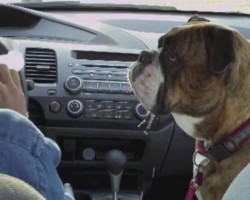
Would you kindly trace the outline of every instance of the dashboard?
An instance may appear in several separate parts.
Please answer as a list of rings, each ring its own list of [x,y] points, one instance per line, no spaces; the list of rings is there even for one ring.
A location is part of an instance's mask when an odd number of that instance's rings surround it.
[[[187,175],[192,173],[192,154],[194,150],[194,140],[187,136],[175,123],[171,115],[157,116],[148,123],[150,116],[136,98],[127,80],[127,69],[137,58],[141,50],[157,48],[158,38],[173,26],[183,24],[195,13],[189,12],[150,12],[109,11],[56,11],[42,12],[15,6],[0,5],[0,37],[4,37],[19,43],[19,50],[23,52],[25,59],[25,74],[28,86],[29,106],[30,119],[40,128],[45,135],[55,140],[59,145],[62,151],[62,159],[59,169],[60,176],[65,180],[76,183],[75,188],[108,187],[107,183],[99,181],[102,176],[100,171],[105,171],[103,161],[105,153],[111,149],[121,149],[128,158],[124,187],[130,189],[144,189],[143,181],[161,177]],[[250,19],[248,15],[228,15],[205,13],[201,15],[213,21],[231,26],[250,38],[250,30],[248,26]],[[145,118],[147,123],[138,126]],[[89,183],[90,175],[92,182]]]

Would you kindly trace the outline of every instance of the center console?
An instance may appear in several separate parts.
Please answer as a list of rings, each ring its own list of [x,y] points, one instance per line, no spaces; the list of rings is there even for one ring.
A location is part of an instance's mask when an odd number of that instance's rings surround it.
[[[176,128],[170,115],[150,119],[150,115],[134,95],[127,79],[127,71],[129,67],[137,58],[139,50],[128,50],[115,47],[75,45],[62,43],[56,43],[52,46],[50,42],[31,42],[25,50],[25,72],[26,78],[33,82],[34,87],[30,87],[29,96],[29,112],[30,118],[41,130],[44,134],[57,142],[62,152],[61,162],[58,168],[58,172],[63,181],[71,183],[77,200],[95,200],[104,199],[111,200],[112,195],[110,175],[105,164],[105,155],[111,150],[115,149],[121,151],[127,159],[127,163],[124,169],[118,197],[124,200],[141,199],[150,186],[152,179],[163,171],[170,172],[178,170],[184,173],[192,169],[178,163],[174,169],[168,169],[166,154],[169,150],[169,146],[173,137],[173,133]],[[145,119],[147,123],[141,124]]]

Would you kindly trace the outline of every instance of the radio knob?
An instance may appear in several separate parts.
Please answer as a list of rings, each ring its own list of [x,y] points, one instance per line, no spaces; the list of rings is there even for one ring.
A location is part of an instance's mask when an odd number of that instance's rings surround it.
[[[69,116],[74,117],[78,117],[82,114],[83,110],[83,103],[81,101],[77,100],[72,100],[68,102],[67,107],[67,112]]]
[[[150,112],[146,110],[144,106],[140,103],[138,103],[135,107],[135,111],[136,115],[139,119],[143,119],[147,117],[150,113]]]
[[[72,94],[76,94],[82,90],[82,81],[79,77],[75,76],[71,76],[67,78],[64,84],[65,89],[68,93]]]

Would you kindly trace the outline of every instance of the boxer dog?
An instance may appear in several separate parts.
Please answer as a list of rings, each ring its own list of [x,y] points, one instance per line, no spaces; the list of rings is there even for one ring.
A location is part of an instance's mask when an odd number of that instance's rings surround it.
[[[128,73],[128,77],[135,94],[145,107],[155,115],[172,114],[176,122],[186,133],[195,138],[204,141],[205,149],[209,151],[215,147],[215,151],[220,159],[216,159],[211,155],[209,164],[203,167],[203,173],[204,177],[203,182],[198,188],[203,200],[217,200],[222,199],[223,195],[230,184],[241,170],[250,162],[250,143],[248,143],[250,133],[250,129],[248,126],[250,115],[250,45],[245,37],[238,31],[222,25],[213,23],[206,19],[194,16],[186,23],[180,26],[174,27],[161,37],[158,42],[158,50],[149,51],[147,50],[141,52],[138,59],[130,68]],[[227,151],[227,156],[221,156]]]

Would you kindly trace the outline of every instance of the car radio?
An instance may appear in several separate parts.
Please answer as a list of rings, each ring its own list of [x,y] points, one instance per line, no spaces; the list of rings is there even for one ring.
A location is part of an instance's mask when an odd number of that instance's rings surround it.
[[[42,106],[42,110],[47,125],[52,124],[57,124],[61,126],[90,127],[111,127],[115,121],[118,128],[124,128],[137,129],[137,125],[150,114],[138,100],[134,94],[127,77],[127,73],[128,69],[132,63],[137,58],[138,54],[130,54],[99,52],[93,52],[71,51],[70,57],[66,57],[70,54],[58,55],[58,66],[63,66],[66,60],[66,67],[57,67],[57,83],[48,85],[42,84],[37,84],[34,90],[29,91],[29,97],[36,100]],[[32,110],[39,110],[39,106]],[[30,56],[27,56],[27,62]],[[34,116],[38,116],[36,113]]]
[[[68,115],[73,118],[77,118],[83,115],[86,118],[105,119],[132,120],[135,115],[138,119],[142,119],[149,114],[133,95],[133,91],[127,79],[127,71],[132,62],[116,61],[107,61],[85,60],[74,64],[68,63],[71,69],[71,75],[64,81],[64,88],[69,95],[77,97],[81,97],[82,101],[77,98],[69,100],[66,107]],[[118,94],[120,98],[116,98]],[[88,97],[92,96],[92,98]]]

